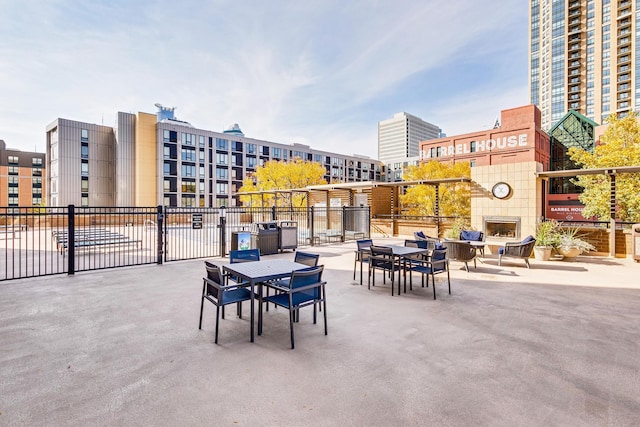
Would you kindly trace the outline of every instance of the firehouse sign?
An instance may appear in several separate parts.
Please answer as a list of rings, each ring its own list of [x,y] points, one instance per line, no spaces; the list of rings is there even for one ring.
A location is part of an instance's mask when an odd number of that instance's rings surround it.
[[[436,147],[436,150],[427,150],[421,152],[422,158],[441,157],[473,153],[480,153],[488,151],[492,151],[503,150],[509,148],[524,147],[528,146],[528,141],[527,134],[520,134],[501,137],[493,139],[473,141]]]

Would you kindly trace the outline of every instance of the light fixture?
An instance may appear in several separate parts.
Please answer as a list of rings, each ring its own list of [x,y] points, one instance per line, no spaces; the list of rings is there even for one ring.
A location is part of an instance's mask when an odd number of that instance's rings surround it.
[[[220,209],[220,216],[221,218],[225,218],[226,216],[226,206],[222,205],[219,209]]]

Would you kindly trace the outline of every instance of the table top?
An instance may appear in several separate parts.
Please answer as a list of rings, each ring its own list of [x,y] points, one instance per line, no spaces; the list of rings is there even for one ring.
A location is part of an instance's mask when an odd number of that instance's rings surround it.
[[[427,253],[430,251],[428,249],[412,247],[403,246],[399,245],[380,245],[386,248],[391,248],[393,252],[393,255],[400,256],[413,255]],[[369,249],[363,249],[363,251],[369,251]]]
[[[271,280],[288,276],[294,271],[305,269],[310,267],[308,265],[297,263],[293,261],[283,260],[262,260],[258,261],[237,263],[224,265],[223,269],[228,272],[256,282]]]

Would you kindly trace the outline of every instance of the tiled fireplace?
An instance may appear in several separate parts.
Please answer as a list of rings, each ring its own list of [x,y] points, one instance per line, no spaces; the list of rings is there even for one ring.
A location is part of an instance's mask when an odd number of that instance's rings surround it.
[[[483,231],[486,238],[520,239],[521,229],[521,217],[505,216],[483,216]]]

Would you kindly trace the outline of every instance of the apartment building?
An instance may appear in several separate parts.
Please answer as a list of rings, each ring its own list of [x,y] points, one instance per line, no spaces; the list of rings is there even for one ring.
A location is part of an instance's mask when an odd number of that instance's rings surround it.
[[[287,161],[297,158],[317,162],[325,166],[327,183],[381,180],[382,169],[379,161],[363,156],[350,156],[315,149],[303,144],[284,144],[245,137],[237,123],[221,132],[197,128],[186,121],[178,120],[174,114],[174,109],[157,104],[158,114],[139,112],[135,114],[118,112],[115,127],[110,127],[58,118],[47,127],[48,176],[51,206],[74,204],[82,206],[140,206],[163,205],[172,206],[234,206],[239,204],[238,191],[245,177],[250,177],[258,167],[271,160]]]
[[[531,0],[529,6],[529,74],[530,102],[538,106],[542,113],[542,128],[547,131],[571,109],[597,123],[603,123],[607,116],[614,113],[623,116],[640,107],[640,35],[639,2],[630,0]]]
[[[29,152],[8,148],[4,140],[0,140],[0,206],[17,207],[39,206],[44,204],[45,200],[45,184],[43,181],[44,173],[45,153]]]

